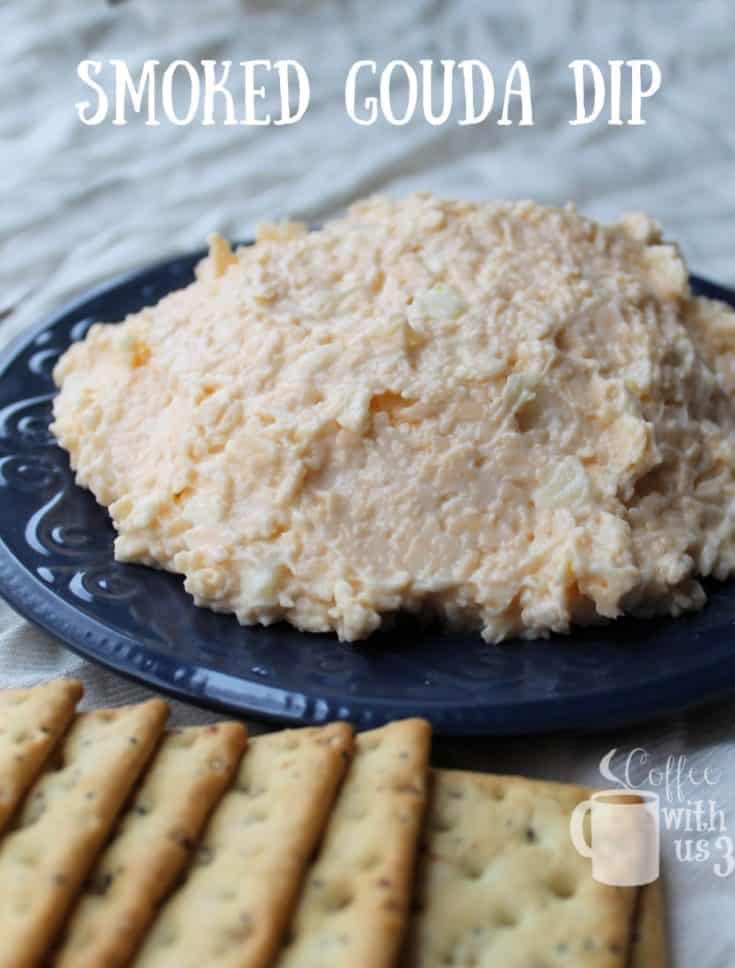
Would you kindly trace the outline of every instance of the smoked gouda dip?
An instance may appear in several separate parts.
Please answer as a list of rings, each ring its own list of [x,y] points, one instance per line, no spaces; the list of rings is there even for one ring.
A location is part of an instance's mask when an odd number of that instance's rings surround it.
[[[698,576],[728,577],[735,568],[735,315],[725,304],[692,297],[680,253],[643,214],[606,227],[576,213],[526,202],[478,204],[421,196],[401,201],[369,199],[317,232],[296,224],[264,225],[255,244],[234,251],[217,236],[193,283],[116,325],[96,324],[57,364],[54,434],[69,453],[78,481],[108,508],[117,533],[115,557],[181,573],[196,604],[235,614],[242,624],[288,622],[311,633],[332,630],[348,642],[369,636],[388,614],[407,609],[477,628],[488,642],[514,636],[537,637],[626,612],[675,614],[704,604]]]

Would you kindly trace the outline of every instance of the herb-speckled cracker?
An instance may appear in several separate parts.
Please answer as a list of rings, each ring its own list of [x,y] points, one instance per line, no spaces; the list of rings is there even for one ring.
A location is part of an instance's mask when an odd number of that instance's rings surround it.
[[[58,757],[33,786],[14,825],[0,846],[0,968],[28,968],[39,964],[112,827],[120,809],[151,754],[162,731],[169,707],[162,701],[154,700],[137,706],[85,713],[78,716],[58,753]]]
[[[416,905],[401,963],[405,968],[434,968],[439,966],[472,964],[479,968],[529,968],[538,964],[548,968],[625,968],[630,949],[633,917],[637,889],[608,887],[593,881],[589,862],[576,853],[569,836],[569,819],[574,806],[591,793],[585,788],[506,777],[449,771],[434,771],[424,844],[419,865]]]
[[[159,905],[168,893],[187,861],[205,822],[231,780],[247,742],[245,729],[238,723],[222,723],[185,729],[167,734],[143,783],[123,817],[119,829],[92,872],[71,920],[70,926],[54,962],[56,968],[117,968],[127,964],[153,919]]]
[[[64,679],[31,688],[0,691],[0,832],[4,829],[28,789],[40,772],[46,759],[73,717],[76,705],[84,689],[79,681]]]
[[[415,853],[425,806],[431,729],[426,721],[413,719],[395,722],[357,737],[355,755],[328,826],[325,841],[307,879],[290,934],[290,941],[278,962],[279,968],[389,968],[395,963],[407,920]]]
[[[288,921],[309,858],[323,832],[352,749],[352,729],[345,723],[334,723],[326,727],[291,730],[256,737],[250,743],[232,789],[224,797],[208,825],[189,878],[164,907],[134,964],[141,968],[260,968],[270,964]]]

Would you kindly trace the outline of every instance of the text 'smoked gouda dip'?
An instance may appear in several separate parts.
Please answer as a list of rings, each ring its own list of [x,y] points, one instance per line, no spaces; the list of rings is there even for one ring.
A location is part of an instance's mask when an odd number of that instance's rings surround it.
[[[365,638],[397,610],[429,612],[478,629],[489,642],[519,635],[534,637],[625,612],[674,614],[703,605],[700,574],[725,578],[735,570],[735,337],[735,313],[723,304],[690,297],[684,262],[649,219],[635,214],[608,228],[577,214],[528,202],[475,204],[416,196],[403,201],[372,199],[355,205],[346,216],[313,233],[297,225],[264,226],[255,245],[233,252],[217,237],[193,284],[117,325],[96,325],[57,364],[54,433],[70,455],[78,480],[109,508],[116,530],[115,557],[179,572],[196,604],[235,614],[244,625],[287,620],[302,630],[335,631],[344,641]]]

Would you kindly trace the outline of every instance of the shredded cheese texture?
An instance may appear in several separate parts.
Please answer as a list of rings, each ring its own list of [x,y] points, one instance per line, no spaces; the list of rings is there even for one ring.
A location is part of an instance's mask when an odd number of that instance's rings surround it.
[[[608,228],[581,216],[570,205],[561,211],[528,202],[479,204],[415,196],[402,201],[370,199],[316,233],[289,223],[262,227],[256,244],[233,252],[217,237],[193,284],[117,325],[97,325],[57,363],[54,433],[71,458],[79,482],[108,507],[117,532],[116,557],[181,573],[196,604],[235,614],[242,624],[287,621],[312,632],[335,630],[344,641],[364,638],[397,610],[428,611],[479,629],[486,640],[539,636],[624,612],[677,614],[704,604],[698,575],[730,576],[735,567],[735,353],[735,313],[723,304],[691,297],[684,262],[649,218],[635,214]]]

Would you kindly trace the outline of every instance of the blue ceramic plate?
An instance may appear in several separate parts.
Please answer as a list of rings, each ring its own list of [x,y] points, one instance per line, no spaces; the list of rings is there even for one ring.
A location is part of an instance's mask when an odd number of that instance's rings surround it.
[[[60,353],[96,320],[117,321],[190,281],[201,252],[120,278],[84,297],[8,347],[0,358],[0,592],[17,610],[87,658],[173,695],[212,707],[290,723],[315,723],[345,717],[363,728],[403,716],[426,715],[442,734],[504,734],[604,728],[667,713],[716,697],[735,687],[735,583],[713,584],[703,612],[674,620],[620,620],[608,626],[539,642],[487,646],[478,636],[402,623],[359,646],[340,645],[332,635],[305,635],[288,626],[241,628],[233,618],[193,607],[179,577],[113,561],[113,530],[105,510],[75,484],[65,455],[56,445],[48,430],[53,392],[51,370]],[[694,278],[695,290],[735,304],[735,294]]]

